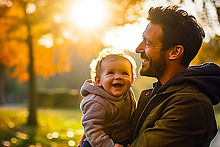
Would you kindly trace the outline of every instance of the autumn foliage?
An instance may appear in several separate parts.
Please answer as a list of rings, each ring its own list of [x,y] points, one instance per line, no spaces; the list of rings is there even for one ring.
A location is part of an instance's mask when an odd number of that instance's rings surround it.
[[[1,14],[0,19],[1,30],[0,42],[1,46],[0,59],[0,63],[5,66],[9,67],[13,67],[12,77],[18,77],[19,81],[27,81],[29,77],[28,71],[29,59],[29,51],[27,43],[28,35],[26,23],[26,19],[28,19],[30,23],[31,27],[31,33],[33,49],[34,67],[35,74],[41,76],[46,77],[55,75],[56,73],[69,72],[71,63],[69,59],[68,48],[63,45],[62,46],[55,41],[59,36],[58,28],[56,28],[56,24],[53,20],[52,14],[54,6],[50,13],[46,14],[42,12],[45,11],[44,7],[38,10],[40,12],[34,12],[28,15],[28,18],[25,18],[27,11],[26,7],[31,4],[25,1],[18,0],[20,1],[14,1],[10,6],[6,6],[5,12]],[[44,36],[49,34],[50,38],[45,38]],[[54,31],[50,29],[54,27]],[[46,46],[49,42],[50,46]],[[41,44],[39,41],[41,38]]]

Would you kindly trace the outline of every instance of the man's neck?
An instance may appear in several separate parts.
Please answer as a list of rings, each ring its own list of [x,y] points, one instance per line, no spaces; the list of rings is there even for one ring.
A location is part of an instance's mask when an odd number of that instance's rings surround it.
[[[187,68],[183,66],[177,66],[174,68],[167,68],[167,70],[165,71],[163,76],[159,78],[158,79],[162,85],[163,85],[173,77],[180,72],[185,71],[183,70],[187,70]]]

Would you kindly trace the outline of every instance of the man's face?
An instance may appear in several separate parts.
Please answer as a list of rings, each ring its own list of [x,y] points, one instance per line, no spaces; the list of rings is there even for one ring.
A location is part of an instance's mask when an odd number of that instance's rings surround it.
[[[156,24],[149,23],[143,34],[143,40],[136,49],[136,53],[140,53],[140,56],[142,60],[142,66],[140,70],[140,75],[143,76],[155,77],[159,79],[160,78],[163,76],[166,69],[166,56],[165,51],[161,50],[162,48],[162,41],[161,43],[162,34],[163,34],[161,26]]]

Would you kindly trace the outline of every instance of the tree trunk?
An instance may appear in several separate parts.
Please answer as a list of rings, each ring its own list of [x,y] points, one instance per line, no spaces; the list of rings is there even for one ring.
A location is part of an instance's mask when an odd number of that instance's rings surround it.
[[[29,110],[28,125],[37,125],[37,109],[38,103],[37,105],[36,88],[36,83],[34,69],[34,65],[33,48],[31,30],[31,26],[29,20],[28,22],[28,18],[26,15],[27,21],[26,19],[26,23],[28,30],[28,37],[27,41],[29,49]]]
[[[3,103],[4,91],[4,66],[0,64],[0,105],[4,104]]]

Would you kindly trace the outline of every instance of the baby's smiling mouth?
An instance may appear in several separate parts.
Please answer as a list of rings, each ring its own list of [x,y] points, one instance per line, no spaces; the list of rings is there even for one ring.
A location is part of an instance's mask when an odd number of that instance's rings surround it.
[[[123,85],[124,84],[117,83],[112,85],[114,86],[112,87],[122,87]]]

